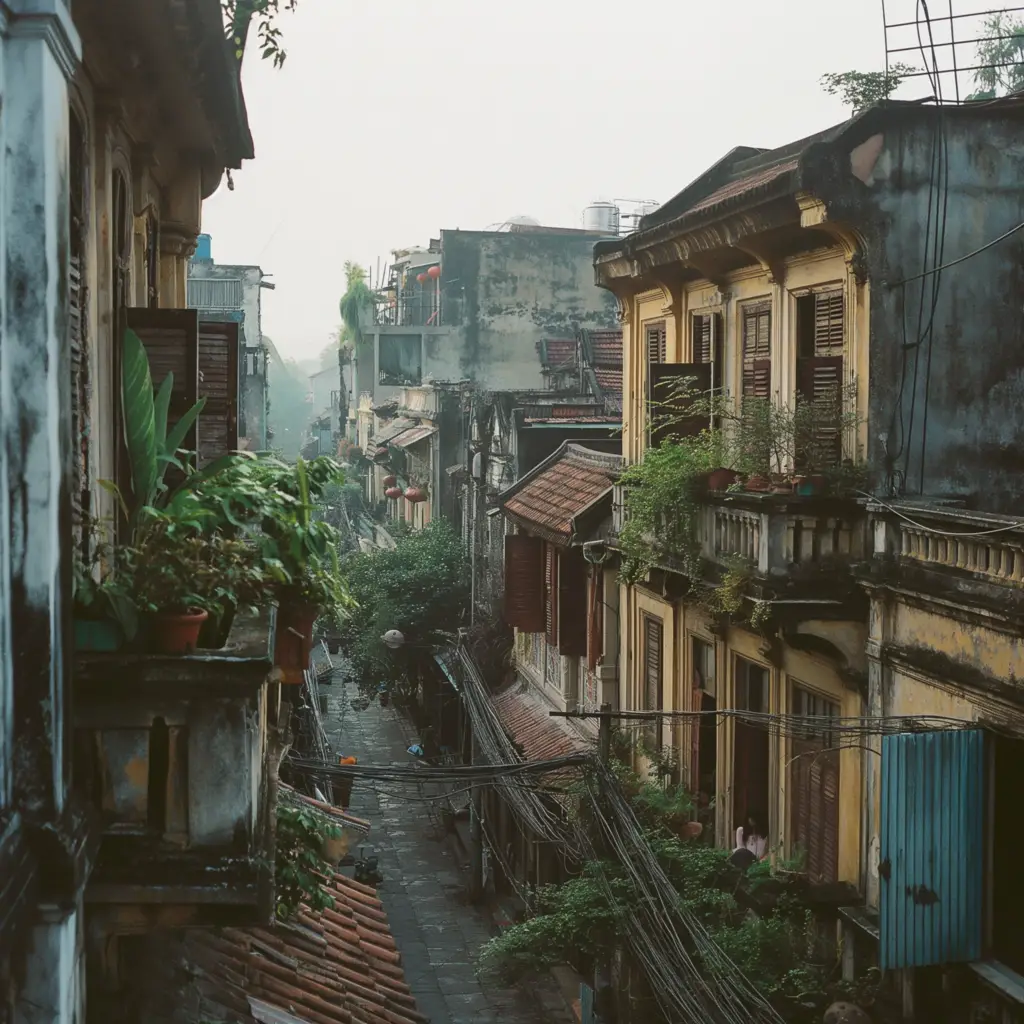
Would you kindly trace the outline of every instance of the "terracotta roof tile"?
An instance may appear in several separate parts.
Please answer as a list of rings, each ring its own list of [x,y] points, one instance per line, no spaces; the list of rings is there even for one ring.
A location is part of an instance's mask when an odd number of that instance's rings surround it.
[[[231,1006],[246,1024],[266,1019],[266,1013],[255,1008],[259,1003],[312,1024],[427,1024],[427,1019],[417,1011],[414,998],[404,979],[397,950],[383,908],[374,890],[338,873],[327,886],[336,904],[322,912],[300,911],[291,921],[270,927],[245,930],[191,931],[186,938],[186,958],[202,966],[208,995],[218,1004]]]
[[[577,345],[575,339],[545,339],[537,343],[537,347],[542,365],[547,369],[566,368],[575,367],[577,362]]]
[[[621,394],[622,390],[622,372],[621,368],[598,367],[595,370],[595,375],[599,385],[603,392],[606,391]]]
[[[527,760],[544,760],[586,751],[589,743],[564,720],[549,717],[550,708],[528,688],[518,683],[514,683],[492,696],[492,703],[504,728],[523,749]]]
[[[535,475],[528,475],[502,503],[506,512],[534,527],[568,541],[571,535],[573,519],[594,501],[612,488],[617,473],[612,467],[616,460],[607,454],[590,451],[578,445],[568,445],[557,457],[539,467]]]
[[[620,329],[614,330],[597,330],[589,332],[592,351],[592,362],[595,367],[621,367],[623,360],[623,335]]]

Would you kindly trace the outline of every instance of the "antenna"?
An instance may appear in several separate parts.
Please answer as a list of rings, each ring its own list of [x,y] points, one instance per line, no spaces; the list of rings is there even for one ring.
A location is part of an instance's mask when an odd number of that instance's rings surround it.
[[[968,100],[989,99],[1024,88],[1024,26],[1024,4],[992,9],[991,0],[889,0],[882,0],[883,25],[887,74],[896,73],[904,80],[924,78],[930,87],[932,97],[939,102],[958,103]],[[903,72],[900,66],[914,69]]]

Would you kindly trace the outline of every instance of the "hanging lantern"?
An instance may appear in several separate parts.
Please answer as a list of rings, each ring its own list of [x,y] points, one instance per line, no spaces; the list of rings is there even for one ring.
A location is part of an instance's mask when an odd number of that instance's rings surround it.
[[[402,496],[403,493],[400,487],[392,486],[385,489],[385,496],[390,499],[396,499]]]
[[[383,478],[382,483],[385,488],[395,487],[397,483],[397,479],[395,475],[388,475]]]
[[[418,503],[426,500],[427,496],[423,490],[414,486],[408,488],[404,493],[405,499],[411,503]]]
[[[435,265],[430,267],[427,271],[428,277],[434,280],[438,279],[441,274],[441,270],[440,266]]]
[[[416,279],[421,285],[426,283],[428,279],[427,274],[422,272],[418,274]]]

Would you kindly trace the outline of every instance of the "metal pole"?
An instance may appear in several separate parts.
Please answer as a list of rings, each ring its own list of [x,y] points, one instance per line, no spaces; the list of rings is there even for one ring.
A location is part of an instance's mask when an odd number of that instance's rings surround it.
[[[482,805],[481,786],[472,786],[470,797],[470,820],[471,856],[469,889],[471,902],[481,902],[483,895],[483,839],[481,823],[482,819]],[[477,764],[477,739],[471,725],[471,764]]]

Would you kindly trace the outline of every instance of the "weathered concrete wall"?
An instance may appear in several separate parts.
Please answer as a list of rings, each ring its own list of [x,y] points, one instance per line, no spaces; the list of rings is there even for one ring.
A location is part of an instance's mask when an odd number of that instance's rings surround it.
[[[876,465],[906,472],[907,493],[918,493],[923,475],[923,492],[934,495],[977,495],[979,506],[991,511],[1010,511],[1024,492],[1024,234],[1017,234],[945,271],[904,285],[899,282],[977,250],[1024,220],[1024,153],[1019,116],[1005,111],[984,115],[976,110],[942,114],[923,109],[882,133],[880,153],[863,187],[856,181],[829,215],[850,220],[867,236],[871,291],[870,334],[870,457]],[[934,249],[938,219],[940,246]]]
[[[425,370],[439,379],[470,378],[486,389],[519,389],[544,387],[535,343],[545,338],[572,338],[579,328],[613,327],[616,322],[614,298],[595,286],[593,278],[593,247],[599,236],[565,233],[442,231],[442,307],[445,323],[454,314],[459,325],[458,338],[445,348],[427,349]]]

